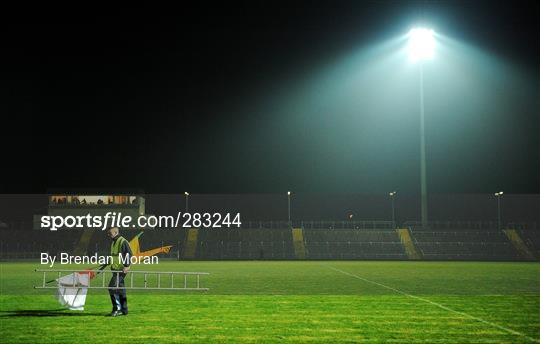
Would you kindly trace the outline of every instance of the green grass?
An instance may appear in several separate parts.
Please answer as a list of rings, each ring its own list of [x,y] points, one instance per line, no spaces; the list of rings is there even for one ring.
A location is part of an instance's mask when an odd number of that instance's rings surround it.
[[[212,274],[201,281],[211,290],[207,293],[157,292],[142,291],[129,293],[130,314],[126,317],[112,318],[104,316],[110,309],[107,291],[91,290],[84,312],[61,310],[53,296],[54,290],[40,291],[32,289],[31,285],[40,283],[40,276],[33,271],[35,264],[21,263],[2,263],[0,289],[0,343],[31,343],[107,343],[118,341],[135,343],[200,342],[389,342],[514,343],[540,341],[540,263],[424,262],[367,262],[345,261],[309,262],[294,261],[276,262],[162,262],[155,269],[165,271],[206,271]]]

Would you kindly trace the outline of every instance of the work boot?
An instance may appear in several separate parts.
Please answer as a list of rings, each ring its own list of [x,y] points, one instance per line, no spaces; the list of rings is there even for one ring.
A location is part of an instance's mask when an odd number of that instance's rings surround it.
[[[124,314],[122,312],[118,310],[115,310],[111,312],[110,315],[112,317],[116,317]]]

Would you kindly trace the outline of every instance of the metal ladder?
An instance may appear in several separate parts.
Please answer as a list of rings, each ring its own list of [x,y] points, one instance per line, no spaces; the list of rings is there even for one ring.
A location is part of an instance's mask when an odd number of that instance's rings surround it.
[[[182,291],[208,291],[210,288],[201,287],[201,276],[210,275],[206,272],[173,272],[151,271],[130,271],[126,274],[129,275],[129,282],[124,286],[119,286],[119,275],[116,274],[116,286],[110,287],[105,283],[106,279],[106,275],[114,276],[115,273],[119,273],[123,271],[117,271],[109,270],[101,272],[101,278],[96,278],[92,286],[92,275],[93,271],[68,270],[64,269],[51,269],[47,270],[41,269],[36,269],[35,272],[43,273],[42,280],[42,284],[38,286],[34,286],[35,289],[56,289],[59,287],[64,287],[96,289],[117,289],[140,290],[159,290]],[[85,274],[89,275],[88,286],[77,283],[78,279],[78,275],[83,275]],[[60,278],[69,276],[73,273],[72,284],[59,284]],[[57,275],[56,279],[47,282],[47,273]],[[155,276],[155,283],[149,283],[148,276]],[[136,279],[135,276],[142,276],[143,280]],[[96,280],[102,280],[96,286]],[[164,282],[162,276],[168,277]],[[177,278],[181,276],[184,276],[179,280]],[[53,284],[49,283],[57,282]]]

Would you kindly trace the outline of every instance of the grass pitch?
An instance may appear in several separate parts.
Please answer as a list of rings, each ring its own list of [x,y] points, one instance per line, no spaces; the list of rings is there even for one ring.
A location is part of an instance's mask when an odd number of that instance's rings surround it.
[[[127,317],[110,318],[105,316],[111,309],[107,291],[90,290],[84,312],[62,310],[53,297],[54,290],[36,291],[30,286],[40,284],[40,275],[32,271],[39,266],[27,263],[1,263],[0,298],[0,343],[108,343],[118,341],[134,343],[203,342],[381,342],[518,343],[540,342],[540,263],[437,262],[290,261],[188,262],[162,262],[152,269],[164,271],[203,271],[212,273],[201,281],[211,290],[205,293],[159,292],[142,291],[128,293],[130,313]]]

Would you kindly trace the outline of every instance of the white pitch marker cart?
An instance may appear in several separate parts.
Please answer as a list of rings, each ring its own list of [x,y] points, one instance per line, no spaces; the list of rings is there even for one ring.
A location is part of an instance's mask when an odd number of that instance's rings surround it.
[[[199,291],[204,292],[210,289],[201,286],[201,276],[206,276],[210,274],[206,272],[138,271],[129,271],[124,278],[124,286],[120,286],[119,274],[116,274],[116,282],[114,286],[109,286],[109,281],[115,273],[123,271],[103,270],[89,270],[83,271],[79,270],[57,269],[36,269],[35,271],[42,274],[42,284],[34,287],[36,289],[57,289],[56,297],[60,304],[72,310],[84,310],[84,306],[88,289],[114,289],[164,291]],[[51,281],[46,279],[55,276]],[[101,277],[96,276],[101,273]]]

